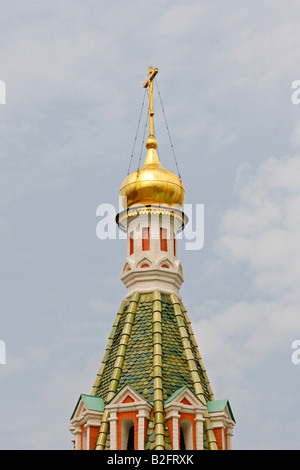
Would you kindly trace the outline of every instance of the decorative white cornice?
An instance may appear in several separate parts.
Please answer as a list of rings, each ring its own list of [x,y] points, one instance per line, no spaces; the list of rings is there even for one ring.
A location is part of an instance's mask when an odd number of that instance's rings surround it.
[[[175,294],[179,297],[179,290],[183,282],[183,276],[179,273],[167,268],[140,268],[132,270],[126,272],[121,278],[127,288],[127,293],[125,298],[129,298],[134,292],[145,293],[150,293],[156,291],[160,291],[160,292],[168,295]]]

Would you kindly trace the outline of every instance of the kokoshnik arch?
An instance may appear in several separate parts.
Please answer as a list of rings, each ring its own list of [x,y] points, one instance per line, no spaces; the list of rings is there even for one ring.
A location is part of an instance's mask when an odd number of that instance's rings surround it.
[[[158,70],[150,67],[144,88],[148,88],[149,104],[149,136],[146,142],[146,154],[143,166],[126,177],[121,185],[120,194],[125,209],[119,213],[116,219],[119,228],[127,232],[127,253],[120,277],[128,290],[117,312],[102,362],[90,394],[80,394],[70,421],[70,429],[73,434],[74,449],[79,450],[206,450],[231,449],[235,420],[228,399],[215,400],[211,386],[194,336],[191,323],[179,292],[184,279],[181,263],[177,257],[176,236],[189,220],[181,210],[183,204],[185,192],[181,178],[161,165],[156,149],[158,145],[154,132],[153,82]],[[140,236],[136,236],[137,229]]]

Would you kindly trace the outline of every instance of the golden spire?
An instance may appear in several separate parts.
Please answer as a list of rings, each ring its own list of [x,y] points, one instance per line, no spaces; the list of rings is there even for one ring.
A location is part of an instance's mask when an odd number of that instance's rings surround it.
[[[154,114],[153,101],[153,82],[154,78],[158,72],[158,68],[149,67],[148,78],[142,87],[146,88],[149,87],[149,136],[146,142],[147,153],[142,167],[128,175],[123,182],[120,189],[120,196],[126,198],[126,204],[124,201],[124,208],[128,208],[133,205],[148,205],[154,204],[172,206],[182,206],[185,192],[184,187],[179,177],[174,173],[162,167],[156,149],[158,145],[154,135],[154,125],[153,118]]]

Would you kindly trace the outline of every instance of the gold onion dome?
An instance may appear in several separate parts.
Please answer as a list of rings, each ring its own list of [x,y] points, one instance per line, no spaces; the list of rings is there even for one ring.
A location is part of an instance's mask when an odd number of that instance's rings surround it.
[[[143,166],[137,170],[129,174],[124,180],[120,189],[120,196],[126,198],[123,205],[124,209],[134,205],[150,205],[154,204],[171,206],[178,208],[182,206],[184,199],[185,192],[184,187],[179,177],[174,173],[164,168],[161,164],[156,151],[157,145],[156,139],[152,137],[147,140],[146,144],[147,152]]]
[[[153,80],[158,72],[158,68],[149,67],[148,78],[144,84],[144,88],[149,88],[149,136],[146,143],[147,153],[143,166],[134,172],[130,173],[123,182],[120,189],[120,195],[124,210],[134,205],[165,205],[177,208],[182,206],[184,199],[185,190],[180,178],[172,172],[162,167],[156,150],[157,146],[157,142],[154,136],[154,129],[153,118],[154,114],[153,103]]]

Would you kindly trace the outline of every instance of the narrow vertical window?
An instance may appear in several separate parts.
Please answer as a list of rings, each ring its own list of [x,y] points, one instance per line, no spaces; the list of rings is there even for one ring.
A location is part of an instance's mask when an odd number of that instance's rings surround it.
[[[148,250],[150,250],[150,240],[149,227],[146,227],[142,228],[142,249],[143,251]]]
[[[192,450],[193,448],[193,428],[192,423],[188,420],[183,420],[180,425],[180,450]]]
[[[120,435],[121,440],[120,445],[121,443],[121,449],[119,450],[135,450],[135,448],[137,444],[137,441],[135,444],[135,436],[134,427],[134,423],[132,419],[130,418],[124,418],[121,424]],[[119,441],[119,436],[118,439]],[[119,447],[119,442],[118,445]]]
[[[177,249],[176,249],[177,247],[176,242],[177,244],[176,238],[174,233],[173,239],[174,247],[174,255],[176,258],[177,254]]]
[[[129,431],[127,447],[127,450],[134,450],[134,426],[132,426]]]
[[[186,450],[185,440],[184,438],[184,434],[182,428],[180,428],[180,450]]]
[[[160,230],[160,243],[161,251],[166,251],[168,250],[167,245],[167,229],[161,227]]]
[[[131,256],[134,252],[134,233],[132,230],[130,233],[130,254]]]

